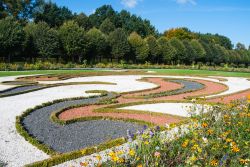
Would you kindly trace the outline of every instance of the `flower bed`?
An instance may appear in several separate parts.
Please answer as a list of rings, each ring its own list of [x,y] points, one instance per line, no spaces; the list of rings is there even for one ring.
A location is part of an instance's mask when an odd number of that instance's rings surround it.
[[[137,137],[137,145],[132,145],[128,154],[119,154],[119,152],[115,152],[109,155],[110,161],[102,166],[180,166],[248,166],[250,161],[249,143],[250,135],[250,131],[249,127],[250,123],[250,106],[244,101],[238,101],[222,106],[214,106],[209,113],[205,114],[201,112],[199,115],[192,115],[192,121],[188,124],[186,133],[185,133],[180,136],[176,135],[173,140],[168,138],[161,132],[155,129],[150,129],[146,131],[141,135]]]

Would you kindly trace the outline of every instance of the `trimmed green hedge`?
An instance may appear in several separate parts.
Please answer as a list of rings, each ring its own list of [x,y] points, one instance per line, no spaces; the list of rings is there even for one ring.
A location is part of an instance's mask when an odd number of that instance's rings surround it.
[[[32,164],[26,165],[26,167],[49,167],[60,164],[67,161],[74,159],[80,158],[80,157],[88,155],[105,150],[125,143],[127,139],[123,138],[119,138],[114,140],[113,140],[100,144],[96,146],[89,147],[82,150],[75,151],[67,153],[57,155],[53,156],[50,158],[42,161],[36,162]]]

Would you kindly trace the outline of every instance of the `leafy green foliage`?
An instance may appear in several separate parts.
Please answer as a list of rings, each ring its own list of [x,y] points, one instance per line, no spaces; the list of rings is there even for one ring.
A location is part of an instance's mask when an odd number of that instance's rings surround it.
[[[34,8],[38,5],[36,1],[37,0],[1,0],[0,3],[0,19],[8,16],[12,16],[14,18],[18,20],[23,20],[27,21],[31,16]]]
[[[24,38],[24,33],[22,28],[20,24],[16,20],[11,17],[8,17],[0,21],[0,52],[2,52],[7,55],[9,60],[8,60],[10,63],[11,55],[12,55],[19,50],[20,50],[21,45]]]
[[[14,17],[8,21],[8,27],[6,20],[2,22],[0,33],[5,35],[0,36],[1,43],[0,60],[17,62],[35,62],[40,59],[46,59],[53,61],[66,63],[70,61],[80,63],[105,63],[116,59],[124,64],[133,62],[140,63],[148,62],[150,64],[183,64],[188,65],[193,64],[218,66],[231,67],[248,67],[250,64],[250,50],[239,42],[234,50],[230,39],[224,36],[216,34],[205,34],[193,32],[184,27],[167,30],[162,36],[158,33],[148,20],[143,19],[125,10],[118,12],[113,9],[111,5],[105,5],[97,8],[95,12],[89,16],[85,15],[84,13],[74,14],[66,7],[61,7],[54,3],[43,0],[20,0],[16,1],[8,0],[2,0],[0,3],[0,19],[10,16]],[[35,24],[40,24],[39,21],[48,24],[40,28]],[[14,36],[8,37],[12,31]],[[9,25],[16,25],[17,29]],[[20,30],[18,34],[16,29]]]
[[[86,31],[92,28],[92,25],[89,18],[83,13],[81,13],[79,14],[75,16],[74,16],[73,20],[78,23],[78,24],[80,27],[84,28],[85,32]]]
[[[53,57],[57,55],[58,54],[59,46],[59,38],[58,34],[56,30],[52,29],[44,22],[40,22],[37,24],[29,26],[31,27],[26,31],[29,31],[28,34],[30,34],[34,42],[34,45],[40,56],[42,56],[43,59],[47,59],[49,57]]]
[[[182,62],[184,58],[186,48],[185,47],[181,40],[180,40],[176,38],[172,38],[171,40],[170,38],[170,44],[174,47],[176,51],[174,56],[174,60],[178,62],[176,63]]]
[[[110,45],[111,47],[112,45],[111,55],[112,53],[113,58],[117,58],[118,60],[123,58],[129,53],[130,49],[129,43],[128,43],[127,39],[127,35],[125,31],[123,29],[119,28],[112,32],[111,32],[108,38]]]
[[[176,54],[176,50],[170,43],[166,37],[162,37],[158,39],[159,49],[160,47],[160,52],[165,63],[171,64],[170,63],[173,59]]]
[[[74,62],[76,61],[81,62],[83,58],[83,57],[86,53],[86,35],[84,29],[80,27],[79,26],[76,22],[72,21],[67,21],[69,22],[66,22],[60,27],[59,32],[60,36],[63,46],[64,49],[69,58]]]
[[[132,32],[128,38],[128,40],[132,50],[132,52],[136,59],[137,60],[141,62],[145,61],[147,58],[149,50],[149,48],[146,41],[142,39],[140,35],[139,35],[135,32],[133,32],[133,34]]]
[[[113,31],[115,30],[115,26],[114,25],[110,20],[109,18],[108,18],[104,20],[100,26],[100,29],[103,33],[108,34]]]
[[[159,44],[157,43],[157,39],[153,36],[151,35],[149,36],[145,39],[147,43],[149,50],[148,60],[154,63],[157,62],[158,64],[160,60],[160,56],[161,52]]]
[[[197,38],[195,33],[192,33],[189,29],[185,28],[174,28],[176,29],[171,29],[165,32],[164,33],[164,37],[165,35],[168,39],[175,38],[182,40],[186,39],[191,40]]]
[[[105,53],[106,49],[107,51],[108,44],[106,36],[99,30],[95,28],[93,28],[88,31],[86,37],[87,35],[88,47],[88,56],[92,56],[88,59],[94,60],[95,63],[96,56],[97,57],[101,59]]]
[[[40,7],[41,9],[37,11],[33,14],[34,16],[34,21],[37,23],[41,21],[42,21],[46,22],[49,26],[53,27],[57,27],[61,26],[64,22],[73,18],[73,14],[72,13],[68,8],[64,7],[58,7],[55,3],[49,2],[47,3],[42,1],[40,5]]]

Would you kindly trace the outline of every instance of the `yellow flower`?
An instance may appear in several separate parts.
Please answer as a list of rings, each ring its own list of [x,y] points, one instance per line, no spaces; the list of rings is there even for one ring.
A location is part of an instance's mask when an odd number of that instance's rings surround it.
[[[204,122],[203,124],[202,122],[202,127],[204,128],[208,127],[208,124]]]
[[[244,124],[242,122],[238,122],[238,125],[241,126]]]
[[[112,161],[117,162],[119,159],[119,157],[115,155],[114,157],[113,155],[112,159],[111,157]]]
[[[147,145],[150,143],[147,141],[145,141],[144,144]]]
[[[248,103],[250,103],[250,93],[247,97],[248,99]]]
[[[80,165],[84,167],[88,166],[88,163],[86,162],[80,162]]]
[[[112,151],[110,153],[109,151],[109,156],[112,157],[116,154]]]
[[[228,143],[232,142],[233,140],[229,138],[227,138],[226,141]]]
[[[125,154],[124,153],[124,151],[122,150],[120,150],[116,153],[119,155]]]
[[[121,158],[117,161],[120,163],[124,163],[126,161],[122,158]]]
[[[199,146],[197,149],[200,154],[202,151],[202,150]]]
[[[215,159],[211,161],[210,164],[212,166],[217,166],[218,164],[218,160]]]
[[[103,158],[99,155],[98,154],[95,158],[99,161]]]
[[[233,145],[231,150],[236,153],[240,151],[240,149],[235,145]]]
[[[137,167],[144,167],[142,166],[144,165],[141,164],[137,165]]]
[[[229,115],[224,115],[224,119],[229,119]]]
[[[81,154],[85,155],[86,153],[86,149],[85,149],[81,151]]]
[[[188,146],[189,140],[185,140],[182,144],[182,147],[185,148]]]
[[[200,147],[196,144],[190,149],[195,150],[199,148]]]
[[[129,152],[129,153],[130,156],[134,156],[135,154],[135,152],[132,148]]]
[[[136,160],[139,161],[140,159],[140,157],[137,157]]]
[[[214,131],[212,129],[208,129],[210,130],[207,130],[207,132],[209,135],[213,134]]]
[[[240,164],[245,165],[247,165],[249,161],[248,159],[240,159],[239,162],[240,160]]]
[[[190,159],[190,160],[194,162],[195,161],[197,160],[197,157],[193,155]]]

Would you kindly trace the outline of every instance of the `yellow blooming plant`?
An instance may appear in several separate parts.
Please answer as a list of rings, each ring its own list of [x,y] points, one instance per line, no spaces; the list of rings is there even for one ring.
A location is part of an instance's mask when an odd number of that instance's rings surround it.
[[[141,167],[142,164],[147,164],[147,166],[237,166],[241,167],[250,166],[250,150],[249,152],[250,144],[249,140],[250,138],[250,118],[249,103],[243,100],[231,103],[227,105],[215,105],[206,113],[201,113],[197,115],[192,115],[187,131],[181,135],[176,134],[172,135],[173,139],[169,140],[169,135],[166,135],[155,128],[148,129],[143,132],[142,136],[138,135],[136,140],[138,141],[136,145],[132,145],[128,152],[128,155],[121,165],[118,158],[115,162],[110,161],[103,166],[115,166],[119,167],[132,166],[137,166]],[[112,153],[112,156],[116,157],[116,153]]]

